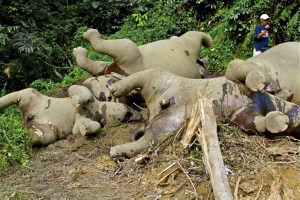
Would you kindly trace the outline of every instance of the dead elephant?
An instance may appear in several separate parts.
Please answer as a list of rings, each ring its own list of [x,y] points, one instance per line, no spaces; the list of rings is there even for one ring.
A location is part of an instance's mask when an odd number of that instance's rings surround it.
[[[80,134],[85,135],[97,133],[101,127],[111,124],[126,121],[142,119],[142,115],[126,105],[120,103],[108,102],[100,102],[94,97],[90,90],[83,86],[74,85],[69,88],[69,97],[61,98],[55,98],[49,97],[38,92],[37,90],[30,88],[8,94],[0,98],[0,110],[5,108],[11,105],[16,104],[20,109],[24,118],[26,128],[28,128],[33,137],[33,144],[47,145],[63,138],[70,134]]]
[[[77,47],[73,51],[77,64],[94,76],[104,75],[113,72],[115,72],[126,76],[146,69],[160,67],[165,68],[171,72],[180,76],[192,78],[200,78],[201,74],[199,66],[196,62],[199,58],[201,45],[208,47],[212,44],[212,40],[210,36],[202,32],[194,31],[189,31],[178,37],[174,36],[169,39],[156,41],[154,42],[139,46],[129,39],[124,39],[106,40],[102,38],[99,32],[95,29],[91,29],[83,34],[83,37],[90,42],[95,51],[111,56],[113,58],[113,62],[98,61],[93,61],[87,57],[87,50],[81,47]]]
[[[149,110],[149,121],[147,126],[144,131],[144,135],[138,140],[133,142],[112,147],[109,154],[113,157],[124,156],[130,157],[145,149],[149,148],[151,144],[161,142],[164,138],[182,125],[189,119],[192,107],[197,98],[203,97],[212,99],[215,113],[219,122],[228,120],[236,124],[244,131],[248,133],[274,134],[277,135],[288,135],[300,137],[300,109],[298,105],[288,102],[270,94],[262,92],[253,92],[244,85],[229,80],[224,77],[213,78],[209,79],[189,79],[175,75],[162,68],[156,68],[138,72],[108,86],[113,94],[117,97],[124,95],[136,88],[141,88],[141,93],[144,98]]]

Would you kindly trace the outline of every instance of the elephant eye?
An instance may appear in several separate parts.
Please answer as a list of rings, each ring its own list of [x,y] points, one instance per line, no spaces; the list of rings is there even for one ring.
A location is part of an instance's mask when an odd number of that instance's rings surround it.
[[[30,114],[26,116],[26,121],[30,121],[36,116],[34,114]]]

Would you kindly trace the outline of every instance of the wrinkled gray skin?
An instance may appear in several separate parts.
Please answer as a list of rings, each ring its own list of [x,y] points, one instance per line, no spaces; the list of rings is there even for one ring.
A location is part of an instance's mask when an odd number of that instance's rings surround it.
[[[287,43],[282,43],[273,47],[261,54],[257,56],[248,59],[244,61],[239,59],[231,61],[228,66],[226,72],[225,77],[233,81],[238,82],[244,83],[253,91],[264,90],[281,98],[294,103],[300,105],[300,42],[285,42]]]
[[[154,42],[139,46],[129,39],[122,39],[108,40],[102,39],[100,33],[95,29],[90,29],[83,34],[83,37],[90,42],[95,51],[111,56],[113,59],[113,63],[102,61],[93,61],[87,57],[87,50],[81,47],[77,47],[73,51],[77,64],[82,68],[89,72],[91,75],[96,76],[108,74],[112,71],[126,76],[146,69],[160,67],[164,68],[177,75],[192,78],[201,78],[201,70],[196,62],[199,57],[201,45],[208,47],[212,44],[212,40],[210,36],[202,32],[194,31],[189,31],[178,37],[174,36],[169,39],[156,41]]]
[[[142,119],[142,115],[124,104],[111,102],[99,102],[85,86],[73,85],[68,90],[70,97],[62,98],[55,98],[49,97],[38,92],[37,90],[30,88],[8,94],[0,98],[0,110],[9,106],[15,104],[19,107],[24,117],[25,127],[29,129],[33,139],[33,144],[38,145],[47,145],[63,138],[70,134],[79,134],[84,135],[93,134],[99,132],[100,128],[106,125],[123,122],[123,121],[138,120]]]
[[[262,133],[266,134],[273,133],[279,135],[285,134],[300,137],[300,111],[299,107],[295,104],[285,101],[267,93],[257,92],[251,92],[246,86],[231,81],[223,77],[208,79],[190,79],[177,76],[161,68],[147,70],[133,74],[113,84],[108,86],[112,93],[117,97],[124,95],[136,88],[140,87],[142,96],[144,97],[149,110],[149,122],[144,131],[143,137],[133,142],[112,147],[109,154],[113,157],[125,156],[129,157],[134,155],[145,149],[149,148],[151,144],[155,144],[160,142],[167,136],[177,129],[189,119],[192,107],[197,98],[203,97],[212,99],[214,106],[215,113],[219,122],[228,120],[236,124],[244,131],[250,133]]]

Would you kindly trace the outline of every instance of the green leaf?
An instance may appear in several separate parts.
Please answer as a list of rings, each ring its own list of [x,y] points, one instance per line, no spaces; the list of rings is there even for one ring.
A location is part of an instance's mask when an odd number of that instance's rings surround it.
[[[92,3],[92,7],[95,9],[97,9],[99,7],[100,3],[99,1],[93,1]]]

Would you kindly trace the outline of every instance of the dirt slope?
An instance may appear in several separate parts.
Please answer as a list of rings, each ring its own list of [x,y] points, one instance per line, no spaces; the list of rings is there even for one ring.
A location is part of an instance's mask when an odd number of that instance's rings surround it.
[[[124,124],[107,128],[95,137],[87,138],[69,136],[66,140],[62,140],[43,148],[32,149],[30,161],[28,165],[16,168],[0,178],[0,199],[82,199],[107,199],[213,199],[213,193],[209,181],[209,177],[203,165],[201,150],[198,144],[194,144],[190,150],[182,150],[178,144],[178,134],[174,132],[174,137],[170,137],[167,141],[144,154],[144,159],[140,162],[135,161],[136,157],[119,161],[114,161],[108,156],[109,148],[113,145],[124,143],[130,141],[130,133],[140,124]],[[228,171],[228,175],[233,192],[240,176],[238,195],[239,199],[267,199],[271,192],[271,185],[276,181],[280,182],[279,192],[282,198],[288,200],[300,198],[300,163],[299,152],[300,141],[289,138],[268,139],[261,136],[248,136],[236,129],[225,125],[219,125],[219,138],[225,163]]]

